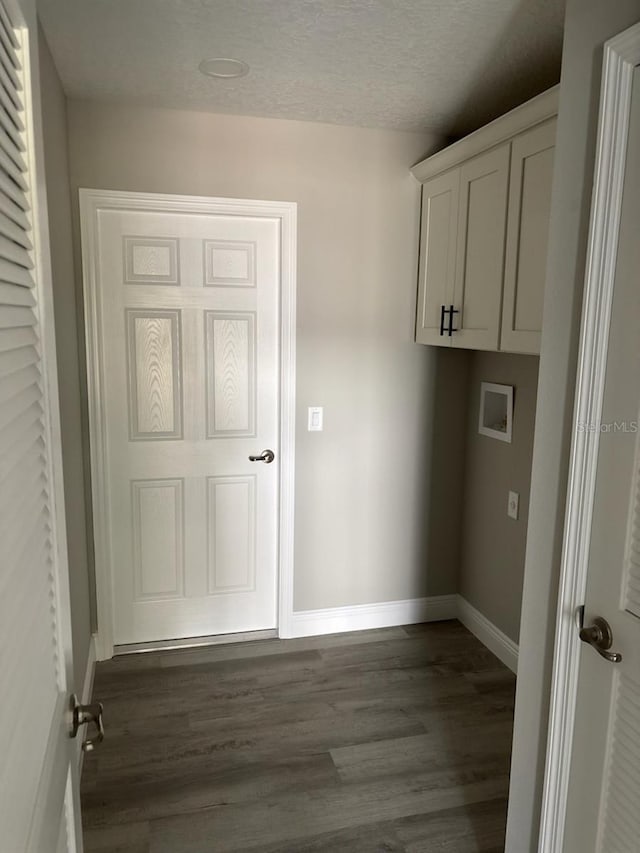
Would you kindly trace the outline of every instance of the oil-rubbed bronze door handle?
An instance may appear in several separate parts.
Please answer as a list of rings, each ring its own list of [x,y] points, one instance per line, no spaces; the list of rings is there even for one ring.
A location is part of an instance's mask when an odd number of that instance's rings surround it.
[[[96,734],[91,738],[87,738],[82,745],[82,749],[87,752],[94,750],[96,746],[104,740],[103,709],[102,703],[96,703],[85,705],[79,703],[76,695],[72,694],[70,702],[71,720],[70,738],[75,738],[81,725],[86,725],[93,724],[96,728]]]
[[[263,462],[269,464],[273,462],[275,458],[275,455],[273,451],[268,449],[257,455],[250,455],[249,460],[253,462]]]
[[[587,627],[580,627],[579,636],[581,641],[590,645],[607,661],[613,663],[618,663],[623,659],[621,654],[608,651],[613,643],[613,637],[611,628],[608,622],[602,617],[595,617],[591,626]],[[581,625],[583,612],[579,615]]]

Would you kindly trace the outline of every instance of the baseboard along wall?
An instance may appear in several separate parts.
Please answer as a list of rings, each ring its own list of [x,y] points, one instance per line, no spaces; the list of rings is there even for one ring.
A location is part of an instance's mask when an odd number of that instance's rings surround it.
[[[453,619],[457,618],[470,631],[513,672],[517,672],[518,646],[479,611],[458,594],[362,605],[293,612],[291,617],[288,636],[294,638],[346,632]]]
[[[416,599],[293,612],[290,622],[290,638],[302,637],[387,627],[431,621],[440,621],[456,618],[456,594],[436,597]]]
[[[458,620],[472,633],[513,672],[517,674],[519,646],[465,599],[461,596],[457,596],[458,600],[457,615]]]
[[[441,596],[294,612],[290,618],[286,635],[281,631],[280,636],[284,639],[297,638],[430,622],[457,619],[512,671],[517,673],[518,655],[518,645],[459,594]],[[90,702],[96,661],[96,639],[95,634],[91,642],[81,701],[85,704]]]

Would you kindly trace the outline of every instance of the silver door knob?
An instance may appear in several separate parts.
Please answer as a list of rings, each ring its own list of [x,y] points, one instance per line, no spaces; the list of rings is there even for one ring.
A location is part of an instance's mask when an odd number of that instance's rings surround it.
[[[613,642],[613,637],[611,628],[608,622],[602,617],[595,617],[591,626],[587,627],[582,627],[579,633],[580,640],[591,645],[607,662],[618,663],[623,659],[621,654],[608,651],[611,647]]]
[[[73,694],[70,700],[71,720],[70,737],[75,738],[81,725],[87,725],[91,724],[95,725],[96,731],[95,735],[91,738],[87,738],[82,745],[82,749],[87,752],[94,750],[96,746],[104,740],[103,709],[102,703],[96,703],[85,705],[80,704],[75,694]]]
[[[257,455],[250,455],[249,460],[253,462],[263,462],[269,464],[273,462],[275,458],[275,455],[273,451],[268,449]]]

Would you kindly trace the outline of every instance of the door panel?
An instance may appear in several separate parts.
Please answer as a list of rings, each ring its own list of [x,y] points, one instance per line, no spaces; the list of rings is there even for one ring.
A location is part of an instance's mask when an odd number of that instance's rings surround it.
[[[448,307],[453,300],[458,219],[459,169],[455,169],[424,183],[422,191],[422,209],[416,342],[424,344],[450,345],[451,339],[440,334],[442,305]]]
[[[133,558],[134,590],[135,600],[165,598],[184,598],[184,480],[147,480],[143,481],[131,481],[134,548]]]
[[[268,448],[278,453],[278,368],[279,228],[278,220],[235,216],[109,210],[99,214],[99,292],[104,350],[112,568],[114,583],[114,641],[118,645],[276,627],[277,466],[250,462],[248,457]]]
[[[211,477],[207,479],[208,592],[212,595],[233,592],[251,592],[255,590],[256,569],[255,552],[256,515],[255,506],[255,476],[243,477]]]
[[[637,238],[640,220],[640,70],[634,72],[624,186],[609,335],[602,416],[599,424],[585,426],[599,431],[598,459],[588,569],[585,622],[588,626],[596,615],[605,617],[613,631],[613,650],[623,655],[621,663],[610,664],[588,646],[582,647],[564,850],[568,853],[594,851],[601,853],[625,853],[636,850],[640,831],[640,778],[637,771],[640,754],[640,618],[636,616],[639,512],[637,497],[640,486],[640,386],[637,379],[640,374],[640,290],[637,277],[640,266],[640,243]]]
[[[468,161],[460,168],[460,204],[458,233],[466,237],[458,243],[453,305],[460,312],[454,316],[452,346],[464,348],[498,350],[502,292],[506,218],[506,201],[508,182],[510,145],[506,144]]]
[[[501,350],[539,354],[546,271],[556,126],[554,119],[516,137],[512,144],[507,241],[501,341]]]
[[[255,399],[256,377],[255,351],[256,345],[256,318],[253,312],[240,313],[205,311],[205,339],[207,355],[207,438],[216,438],[238,436],[255,437]]]
[[[131,440],[182,438],[182,382],[180,356],[181,346],[181,311],[152,311],[126,310],[128,364],[128,408]]]

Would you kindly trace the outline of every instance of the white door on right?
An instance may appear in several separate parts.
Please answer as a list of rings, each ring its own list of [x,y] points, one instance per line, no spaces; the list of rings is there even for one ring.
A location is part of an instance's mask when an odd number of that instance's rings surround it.
[[[637,853],[640,849],[640,434],[637,429],[640,416],[640,192],[640,68],[634,70],[621,218],[608,345],[603,409],[600,423],[582,427],[600,430],[595,496],[589,557],[585,626],[590,627],[598,616],[604,618],[612,629],[611,652],[621,654],[621,662],[610,662],[594,648],[582,647],[565,836],[563,853]]]

